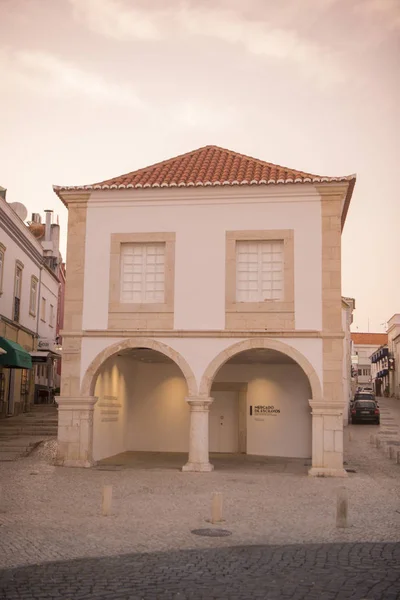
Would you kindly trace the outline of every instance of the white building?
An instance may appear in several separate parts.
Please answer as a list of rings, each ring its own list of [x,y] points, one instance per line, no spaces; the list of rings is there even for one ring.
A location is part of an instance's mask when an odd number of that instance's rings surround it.
[[[2,187],[0,198],[0,347],[7,353],[0,355],[0,417],[11,416],[27,410],[37,396],[38,386],[49,390],[52,385],[54,359],[59,356],[48,347],[43,349],[41,345],[55,340],[55,331],[58,301],[59,282],[53,267],[58,259],[58,245],[59,225],[51,225],[49,217],[46,236],[47,250],[40,242],[24,222],[27,212],[24,206],[19,203],[8,204],[5,199],[5,191]]]
[[[209,451],[312,459],[311,475],[346,475],[343,465],[343,339],[341,284],[341,236],[356,177],[322,177],[287,169],[212,146],[206,147],[100,184],[54,188],[69,210],[66,295],[63,340],[63,368],[59,404],[58,463],[70,466],[89,466],[98,460],[126,451],[188,452],[184,471],[211,471]]]
[[[353,345],[353,366],[355,370],[357,387],[370,386],[373,384],[373,375],[371,371],[371,356],[377,351],[380,346],[387,344],[387,334],[383,333],[360,333],[356,332],[351,334]]]
[[[394,314],[389,320],[387,325],[389,356],[389,376],[390,380],[389,382],[390,394],[400,399],[400,373],[399,369],[400,353],[400,314]]]
[[[351,333],[350,329],[353,322],[353,312],[355,309],[355,300],[352,298],[344,297],[342,300],[342,325],[344,333],[343,346],[343,390],[345,406],[343,416],[344,424],[348,425],[349,408],[350,402],[354,392],[352,385],[352,346]]]

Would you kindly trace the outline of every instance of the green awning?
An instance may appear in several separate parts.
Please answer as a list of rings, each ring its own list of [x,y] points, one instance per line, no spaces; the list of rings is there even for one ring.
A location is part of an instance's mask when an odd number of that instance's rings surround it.
[[[32,369],[32,360],[30,355],[22,346],[17,343],[7,339],[3,337],[0,337],[0,346],[5,352],[5,354],[0,354],[0,367],[13,368],[28,369]]]

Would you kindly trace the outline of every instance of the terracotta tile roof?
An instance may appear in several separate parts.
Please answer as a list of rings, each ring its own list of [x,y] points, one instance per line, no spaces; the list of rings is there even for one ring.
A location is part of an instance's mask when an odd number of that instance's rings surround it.
[[[289,184],[298,183],[350,182],[342,216],[343,223],[347,212],[355,182],[355,175],[336,177],[321,176],[292,169],[271,163],[215,146],[209,145],[138,170],[116,177],[93,184],[77,186],[53,186],[54,190],[65,204],[62,192],[94,190],[192,187],[250,185]]]
[[[355,345],[370,345],[379,346],[384,345],[388,343],[388,335],[385,333],[351,333],[351,339]]]

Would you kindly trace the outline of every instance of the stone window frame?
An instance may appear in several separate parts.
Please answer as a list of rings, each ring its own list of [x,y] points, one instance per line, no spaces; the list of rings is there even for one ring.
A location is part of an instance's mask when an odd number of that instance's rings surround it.
[[[117,233],[111,234],[110,259],[109,309],[109,314],[120,313],[174,313],[174,307],[175,262],[175,242],[176,236],[174,232],[145,232],[143,233],[125,233],[121,234]],[[164,303],[122,303],[120,300],[120,283],[121,267],[120,263],[121,253],[121,245],[127,243],[165,243],[165,256],[164,260],[165,268],[164,293]]]
[[[36,317],[37,313],[38,305],[38,287],[39,279],[34,275],[32,275],[31,278],[30,290],[29,301],[29,314],[34,317]],[[31,297],[33,286],[34,282],[36,286],[35,293],[34,311],[33,309],[32,311],[31,301]]]
[[[294,229],[277,230],[250,230],[226,231],[226,295],[225,310],[227,314],[242,313],[254,313],[255,315],[269,313],[290,313],[294,323]],[[284,289],[283,300],[268,300],[261,302],[236,302],[236,270],[237,266],[236,249],[236,243],[239,241],[283,241],[284,279]]]

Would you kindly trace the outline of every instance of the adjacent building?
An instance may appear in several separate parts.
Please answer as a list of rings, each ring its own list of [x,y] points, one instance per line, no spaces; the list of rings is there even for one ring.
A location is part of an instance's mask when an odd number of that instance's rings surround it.
[[[3,351],[0,357],[0,417],[12,416],[27,411],[33,402],[48,401],[52,395],[54,387],[54,364],[60,357],[55,348],[59,289],[59,283],[57,271],[60,260],[59,247],[59,226],[51,223],[51,211],[47,211],[46,224],[41,225],[39,215],[33,215],[32,222],[28,227],[24,222],[27,216],[27,210],[21,203],[6,203],[6,191],[3,187],[0,191],[0,347]],[[39,237],[35,228],[39,225],[44,232]]]
[[[181,452],[187,455],[183,471],[211,471],[210,453],[241,453],[310,459],[312,476],[347,476],[343,466],[344,360],[344,331],[341,289],[341,237],[355,182],[355,176],[325,177],[286,168],[214,146],[208,146],[142,169],[92,185],[54,187],[55,191],[69,209],[66,293],[63,338],[63,365],[59,403],[58,463],[68,466],[91,466],[98,460],[127,451]]]
[[[400,398],[400,386],[399,367],[398,369],[400,354],[400,314],[395,314],[389,320],[387,324],[387,342],[378,348],[371,356],[372,366],[372,376],[375,390],[377,395],[385,395]]]
[[[351,338],[353,343],[353,355],[352,360],[356,385],[358,387],[371,386],[373,382],[373,375],[371,371],[371,355],[375,352],[382,346],[387,344],[388,338],[387,333],[360,333],[356,332],[351,334]]]
[[[354,394],[352,363],[352,351],[353,346],[350,329],[353,322],[353,312],[355,309],[355,298],[343,297],[342,300],[342,325],[344,333],[343,346],[343,386],[344,402],[345,406],[343,416],[344,425],[348,424],[349,409],[350,401]]]

